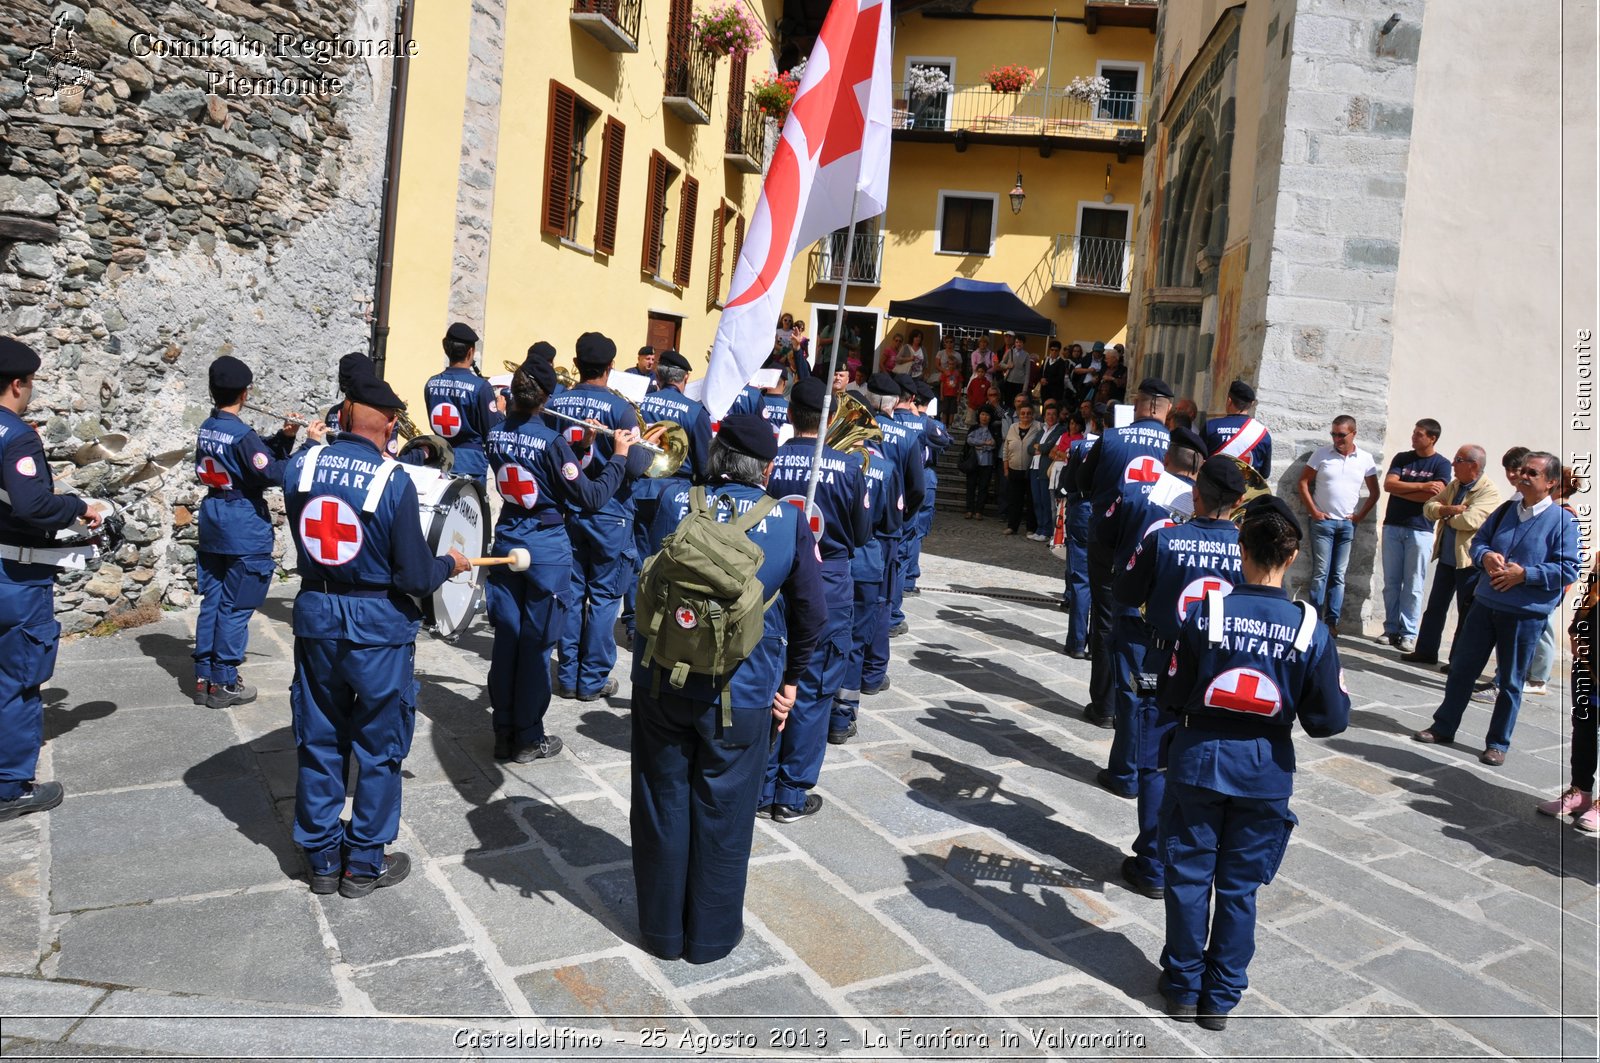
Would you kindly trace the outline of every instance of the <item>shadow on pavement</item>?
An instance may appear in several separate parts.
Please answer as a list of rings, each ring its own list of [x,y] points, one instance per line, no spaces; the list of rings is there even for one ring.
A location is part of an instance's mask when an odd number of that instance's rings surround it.
[[[1062,647],[1060,641],[1015,623],[1000,619],[978,606],[949,605],[940,608],[936,615],[938,620],[990,636],[1009,640],[1049,650],[1058,650]]]
[[[1071,779],[1093,784],[1099,766],[1062,748],[1047,737],[1025,730],[1012,721],[989,714],[980,706],[969,703],[951,702],[947,708],[930,706],[923,720],[928,727],[961,741],[973,742],[993,755],[1016,760],[1023,764],[1056,773]],[[960,711],[966,707],[973,711]]]
[[[248,742],[220,751],[185,771],[183,780],[192,792],[212,805],[250,841],[271,851],[277,859],[281,871],[288,877],[304,879],[308,872],[290,833],[272,811],[273,803],[270,789],[259,773],[264,754],[252,750]],[[281,728],[258,742],[278,750],[291,728]],[[258,770],[246,779],[240,779],[238,770],[241,759]],[[255,802],[245,788],[253,782],[259,788],[261,801]]]
[[[59,704],[65,700],[67,692],[59,688],[48,688],[41,693],[44,704],[44,739],[48,741],[58,738],[83,724],[110,716],[118,707],[115,703],[107,701],[95,701],[83,702],[70,709]]]
[[[919,649],[911,655],[908,663],[919,670],[953,681],[979,694],[1003,700],[1016,700],[1057,716],[1079,719],[1082,706],[1074,704],[1055,691],[1034,680],[1008,672],[990,669],[980,660],[959,656],[955,653]]]
[[[158,632],[151,632],[135,636],[141,655],[155,660],[175,679],[185,699],[189,699],[192,694],[194,679],[193,641]]]

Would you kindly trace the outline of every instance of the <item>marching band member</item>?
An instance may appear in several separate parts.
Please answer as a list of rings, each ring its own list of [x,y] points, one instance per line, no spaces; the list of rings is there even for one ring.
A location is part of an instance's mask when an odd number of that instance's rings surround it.
[[[688,440],[688,456],[678,475],[695,483],[703,482],[712,434],[710,418],[704,406],[697,400],[686,396],[682,391],[690,376],[691,365],[681,353],[669,350],[660,354],[656,371],[658,387],[640,403],[640,411],[649,423],[667,420],[675,422],[684,429]]]
[[[884,579],[879,591],[878,614],[864,660],[861,693],[875,694],[889,687],[888,665],[890,629],[889,616],[891,603],[899,599],[901,571],[899,561],[900,543],[911,533],[911,520],[922,505],[926,490],[920,436],[895,419],[893,413],[906,395],[901,384],[893,374],[877,373],[868,381],[867,400],[883,437],[879,447],[887,464],[893,469],[896,493],[892,504],[897,512],[892,531],[884,539]]]
[[[778,372],[778,380],[772,385],[763,389],[761,414],[773,429],[775,435],[786,425],[790,423],[790,400],[784,396],[788,369],[780,364],[769,368],[776,368]]]
[[[1081,483],[1081,468],[1088,451],[1098,440],[1102,427],[1101,416],[1093,412],[1077,415],[1082,418],[1083,434],[1069,445],[1063,478],[1067,491],[1064,510],[1067,525],[1064,537],[1066,560],[1064,606],[1069,612],[1068,631],[1063,649],[1066,655],[1077,660],[1090,659],[1088,648],[1091,600],[1088,566],[1088,527],[1091,502]]]
[[[636,358],[636,366],[623,370],[627,373],[645,377],[650,381],[647,387],[647,394],[657,390],[656,375],[658,356],[656,351],[652,346],[646,345],[639,348]]]
[[[376,371],[372,360],[363,352],[351,352],[342,356],[338,364],[338,385],[341,396],[347,393],[352,379],[357,375],[375,375]],[[329,431],[336,432],[340,430],[339,413],[343,400],[329,407],[324,419]],[[398,423],[386,445],[386,454],[391,457],[398,456],[401,443]]]
[[[1210,453],[1240,459],[1250,464],[1264,476],[1270,475],[1272,442],[1270,434],[1266,427],[1249,414],[1256,401],[1255,389],[1243,380],[1234,380],[1228,389],[1226,402],[1227,412],[1224,416],[1208,419],[1205,426],[1204,437]]]
[[[442,342],[448,363],[447,369],[428,380],[423,391],[431,430],[450,443],[454,453],[453,474],[472,478],[483,486],[488,465],[484,453],[484,440],[501,419],[493,387],[474,370],[473,363],[479,338],[470,326],[456,321],[449,328]]]
[[[927,414],[927,407],[934,397],[933,390],[924,380],[909,377],[910,396],[895,411],[895,419],[919,433],[921,441],[925,503],[909,521],[910,533],[904,538],[900,554],[901,576],[900,596],[892,603],[889,633],[893,636],[908,629],[903,610],[903,596],[919,594],[916,584],[921,575],[920,559],[923,540],[931,532],[938,481],[937,466],[940,456],[951,444],[951,437],[942,421]]]

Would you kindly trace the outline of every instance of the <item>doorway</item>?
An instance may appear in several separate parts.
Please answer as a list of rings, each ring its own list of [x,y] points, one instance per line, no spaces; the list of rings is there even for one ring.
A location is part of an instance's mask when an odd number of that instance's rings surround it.
[[[882,311],[866,308],[847,308],[845,313],[846,347],[857,347],[863,368],[870,372],[874,361],[882,329]],[[811,330],[816,339],[816,350],[812,361],[819,366],[828,361],[834,335],[834,324],[837,316],[835,307],[813,307]]]
[[[682,318],[650,311],[648,318],[646,342],[658,355],[667,350],[679,350],[679,342],[681,334]]]

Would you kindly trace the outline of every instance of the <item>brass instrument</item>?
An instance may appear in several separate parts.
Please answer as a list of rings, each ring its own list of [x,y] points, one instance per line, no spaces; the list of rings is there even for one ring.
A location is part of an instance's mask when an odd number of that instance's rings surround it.
[[[571,368],[564,366],[555,366],[554,370],[559,385],[563,388],[572,388],[579,382],[575,372]],[[502,362],[506,370],[514,375],[520,368],[522,363],[508,359]]]
[[[688,456],[688,439],[686,431],[674,421],[664,420],[653,423],[642,429],[640,441],[636,444],[652,453],[652,462],[643,475],[648,478],[663,478],[675,475]],[[611,436],[616,430],[603,425],[597,425],[545,407],[543,413],[591,431]],[[658,444],[647,441],[642,436],[659,431],[662,442]],[[630,402],[639,423],[643,425],[643,420],[637,408]]]
[[[1271,486],[1264,476],[1248,462],[1242,459],[1234,458],[1246,485],[1245,491],[1230,514],[1230,519],[1237,524],[1242,522],[1247,505],[1259,497],[1273,494]]]
[[[824,441],[826,445],[842,452],[861,455],[865,464],[870,462],[870,456],[867,452],[867,443],[872,442],[882,442],[883,435],[874,415],[862,401],[846,392],[836,395],[836,402],[829,421]]]
[[[396,426],[399,437],[404,441],[408,442],[423,434],[404,410],[397,412]]]

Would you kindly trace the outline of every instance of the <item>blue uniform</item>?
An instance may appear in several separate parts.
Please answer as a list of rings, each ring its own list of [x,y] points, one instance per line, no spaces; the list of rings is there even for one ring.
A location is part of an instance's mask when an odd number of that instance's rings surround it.
[[[424,403],[432,431],[450,443],[454,454],[453,474],[474,478],[480,485],[484,483],[488,467],[484,446],[488,433],[504,419],[498,410],[493,386],[468,367],[450,367],[429,379],[424,388]]]
[[[776,395],[768,394],[763,396],[761,416],[771,424],[775,434],[783,427],[789,424],[789,400],[783,395]]]
[[[492,556],[507,556],[514,547],[527,548],[532,564],[521,574],[503,566],[488,569],[487,611],[495,632],[487,685],[494,732],[514,750],[542,743],[546,737],[543,721],[551,698],[549,658],[566,626],[567,591],[573,576],[572,547],[565,526],[567,505],[591,513],[606,504],[629,474],[637,475],[650,458],[644,450],[630,451],[630,460],[612,455],[594,479],[582,474],[578,459],[563,436],[543,418],[515,415],[490,432],[487,452],[503,504],[496,526]]]
[[[880,686],[886,675],[889,656],[889,630],[893,625],[892,612],[901,599],[904,565],[902,556],[905,540],[914,535],[914,519],[921,507],[926,493],[921,430],[902,423],[890,414],[876,412],[875,420],[884,437],[879,445],[884,460],[895,469],[900,490],[893,500],[900,518],[884,541],[885,559],[884,579],[880,594],[880,618],[864,662],[863,683],[868,686]]]
[[[752,414],[764,416],[765,396],[762,390],[752,385],[747,384],[736,397],[724,416],[731,416],[737,414]]]
[[[635,506],[633,532],[635,544],[635,574],[624,594],[622,616],[630,641],[635,632],[634,617],[638,569],[649,552],[647,548],[648,531],[654,520],[660,496],[686,482],[703,483],[712,434],[710,418],[702,403],[686,396],[675,386],[651,391],[640,404],[640,413],[648,424],[669,420],[684,429],[688,444],[686,458],[674,477],[660,477],[636,481],[631,488]]]
[[[1225,1014],[1234,1008],[1247,984],[1246,969],[1253,954],[1257,889],[1275,876],[1296,820],[1289,808],[1295,762],[1291,728],[1296,717],[1311,737],[1334,736],[1347,728],[1350,706],[1335,644],[1313,613],[1287,600],[1281,589],[1246,584],[1192,606],[1180,631],[1159,700],[1180,718],[1167,750],[1167,789],[1160,815],[1160,851],[1166,865],[1166,945],[1160,959],[1169,998],[1181,1004],[1197,1004],[1202,1013]]]
[[[846,735],[857,719],[868,650],[875,641],[885,617],[880,606],[889,555],[888,545],[896,540],[902,519],[897,503],[899,495],[898,470],[889,464],[883,453],[869,444],[866,453],[864,508],[871,524],[870,533],[852,557],[850,566],[853,594],[851,613],[852,636],[829,726],[831,734]],[[877,681],[881,683],[884,670],[880,667]]]
[[[409,476],[365,438],[346,434],[330,444],[299,451],[289,460],[284,476],[285,500],[302,582],[293,609],[295,673],[290,692],[298,757],[294,840],[305,850],[313,875],[337,874],[341,864],[350,876],[377,876],[384,867],[384,847],[396,837],[401,805],[401,764],[411,745],[418,685],[414,680],[415,640],[422,616],[414,598],[432,594],[454,571],[450,557],[435,557],[422,534],[417,490]],[[349,827],[341,825],[349,757],[355,759],[358,780]]]
[[[631,839],[641,933],[646,949],[656,956],[703,964],[728,955],[742,936],[743,898],[757,802],[772,737],[771,703],[781,684],[798,684],[822,635],[825,608],[816,543],[798,509],[779,504],[747,534],[764,552],[758,575],[767,599],[783,595],[765,611],[763,640],[725,682],[731,723],[723,722],[722,695],[709,678],[691,673],[682,689],[665,683],[646,655],[642,639],[635,640],[633,670]],[[651,532],[651,547],[656,549],[690,511],[690,486],[684,485],[664,498]],[[705,489],[714,497],[730,497],[740,515],[766,496],[758,486],[721,483]],[[721,519],[728,519],[728,507],[718,507]]]
[[[237,669],[246,652],[250,615],[263,604],[274,572],[272,522],[263,494],[269,487],[282,487],[285,462],[293,439],[279,432],[268,445],[234,413],[214,409],[197,433],[196,476],[208,490],[199,510],[197,561],[198,588],[202,596],[193,654],[196,681],[232,687],[238,681]]]
[[[43,736],[42,685],[53,673],[61,627],[54,617],[52,595],[56,566],[25,561],[18,555],[27,548],[51,546],[54,532],[65,528],[84,515],[88,504],[80,498],[53,494],[53,479],[38,433],[11,410],[0,407],[0,686],[0,800],[16,800],[34,776]]]
[[[815,511],[821,520],[820,552],[827,619],[820,643],[798,687],[797,696],[785,728],[771,751],[759,805],[801,806],[820,773],[834,699],[841,687],[851,643],[853,596],[851,560],[856,550],[872,536],[870,500],[860,457],[824,446],[814,501]],[[778,450],[766,491],[771,496],[803,506],[813,461],[815,436],[791,440]]]
[[[1248,415],[1238,414],[1208,419],[1201,435],[1211,454],[1218,454],[1233,441],[1247,424],[1260,424]],[[1235,453],[1229,455],[1246,461],[1264,476],[1269,475],[1271,466],[1272,444],[1270,433],[1261,425],[1259,440],[1252,445],[1248,445],[1248,440],[1244,441]],[[1255,428],[1250,434],[1255,436]]]
[[[1158,526],[1144,538],[1127,562],[1117,567],[1112,587],[1117,600],[1128,606],[1140,606],[1148,650],[1137,664],[1140,680],[1131,733],[1138,788],[1138,832],[1134,842],[1134,874],[1152,886],[1163,886],[1165,874],[1158,848],[1158,817],[1165,790],[1165,779],[1159,768],[1159,750],[1176,719],[1160,711],[1153,694],[1153,680],[1166,667],[1187,611],[1212,591],[1226,594],[1241,578],[1238,528],[1232,521],[1198,518],[1185,523]]]
[[[1088,495],[1079,485],[1082,463],[1088,451],[1098,441],[1098,436],[1087,435],[1073,441],[1068,450],[1066,481],[1069,489],[1066,501],[1067,530],[1064,539],[1067,554],[1065,574],[1069,622],[1065,648],[1068,653],[1080,654],[1087,647],[1089,636],[1091,598],[1088,565],[1088,531],[1090,504]]]
[[[336,403],[328,409],[324,419],[330,432],[338,432],[342,430],[340,413],[343,403]],[[398,457],[402,442],[400,438],[400,430],[398,420],[386,445],[386,454],[391,457]],[[308,438],[305,447],[315,445]]]
[[[573,581],[569,584],[566,627],[559,644],[558,685],[583,697],[596,695],[605,685],[616,660],[616,642],[613,632],[626,588],[635,581],[639,557],[633,534],[635,510],[631,485],[625,482],[597,512],[572,515],[566,524],[572,548]],[[547,408],[583,420],[593,419],[612,429],[635,429],[640,426],[629,402],[594,381],[586,381],[551,398]],[[609,436],[596,433],[580,469],[586,475],[597,478],[613,454]],[[583,429],[563,423],[561,430],[570,441],[583,436]]]
[[[895,410],[894,419],[920,435],[921,444],[922,479],[925,503],[909,518],[909,533],[902,538],[899,554],[899,593],[891,604],[889,622],[892,627],[904,621],[903,596],[906,591],[915,589],[920,573],[920,556],[923,539],[931,532],[937,486],[937,463],[940,456],[952,443],[945,425],[937,419],[912,410]]]

